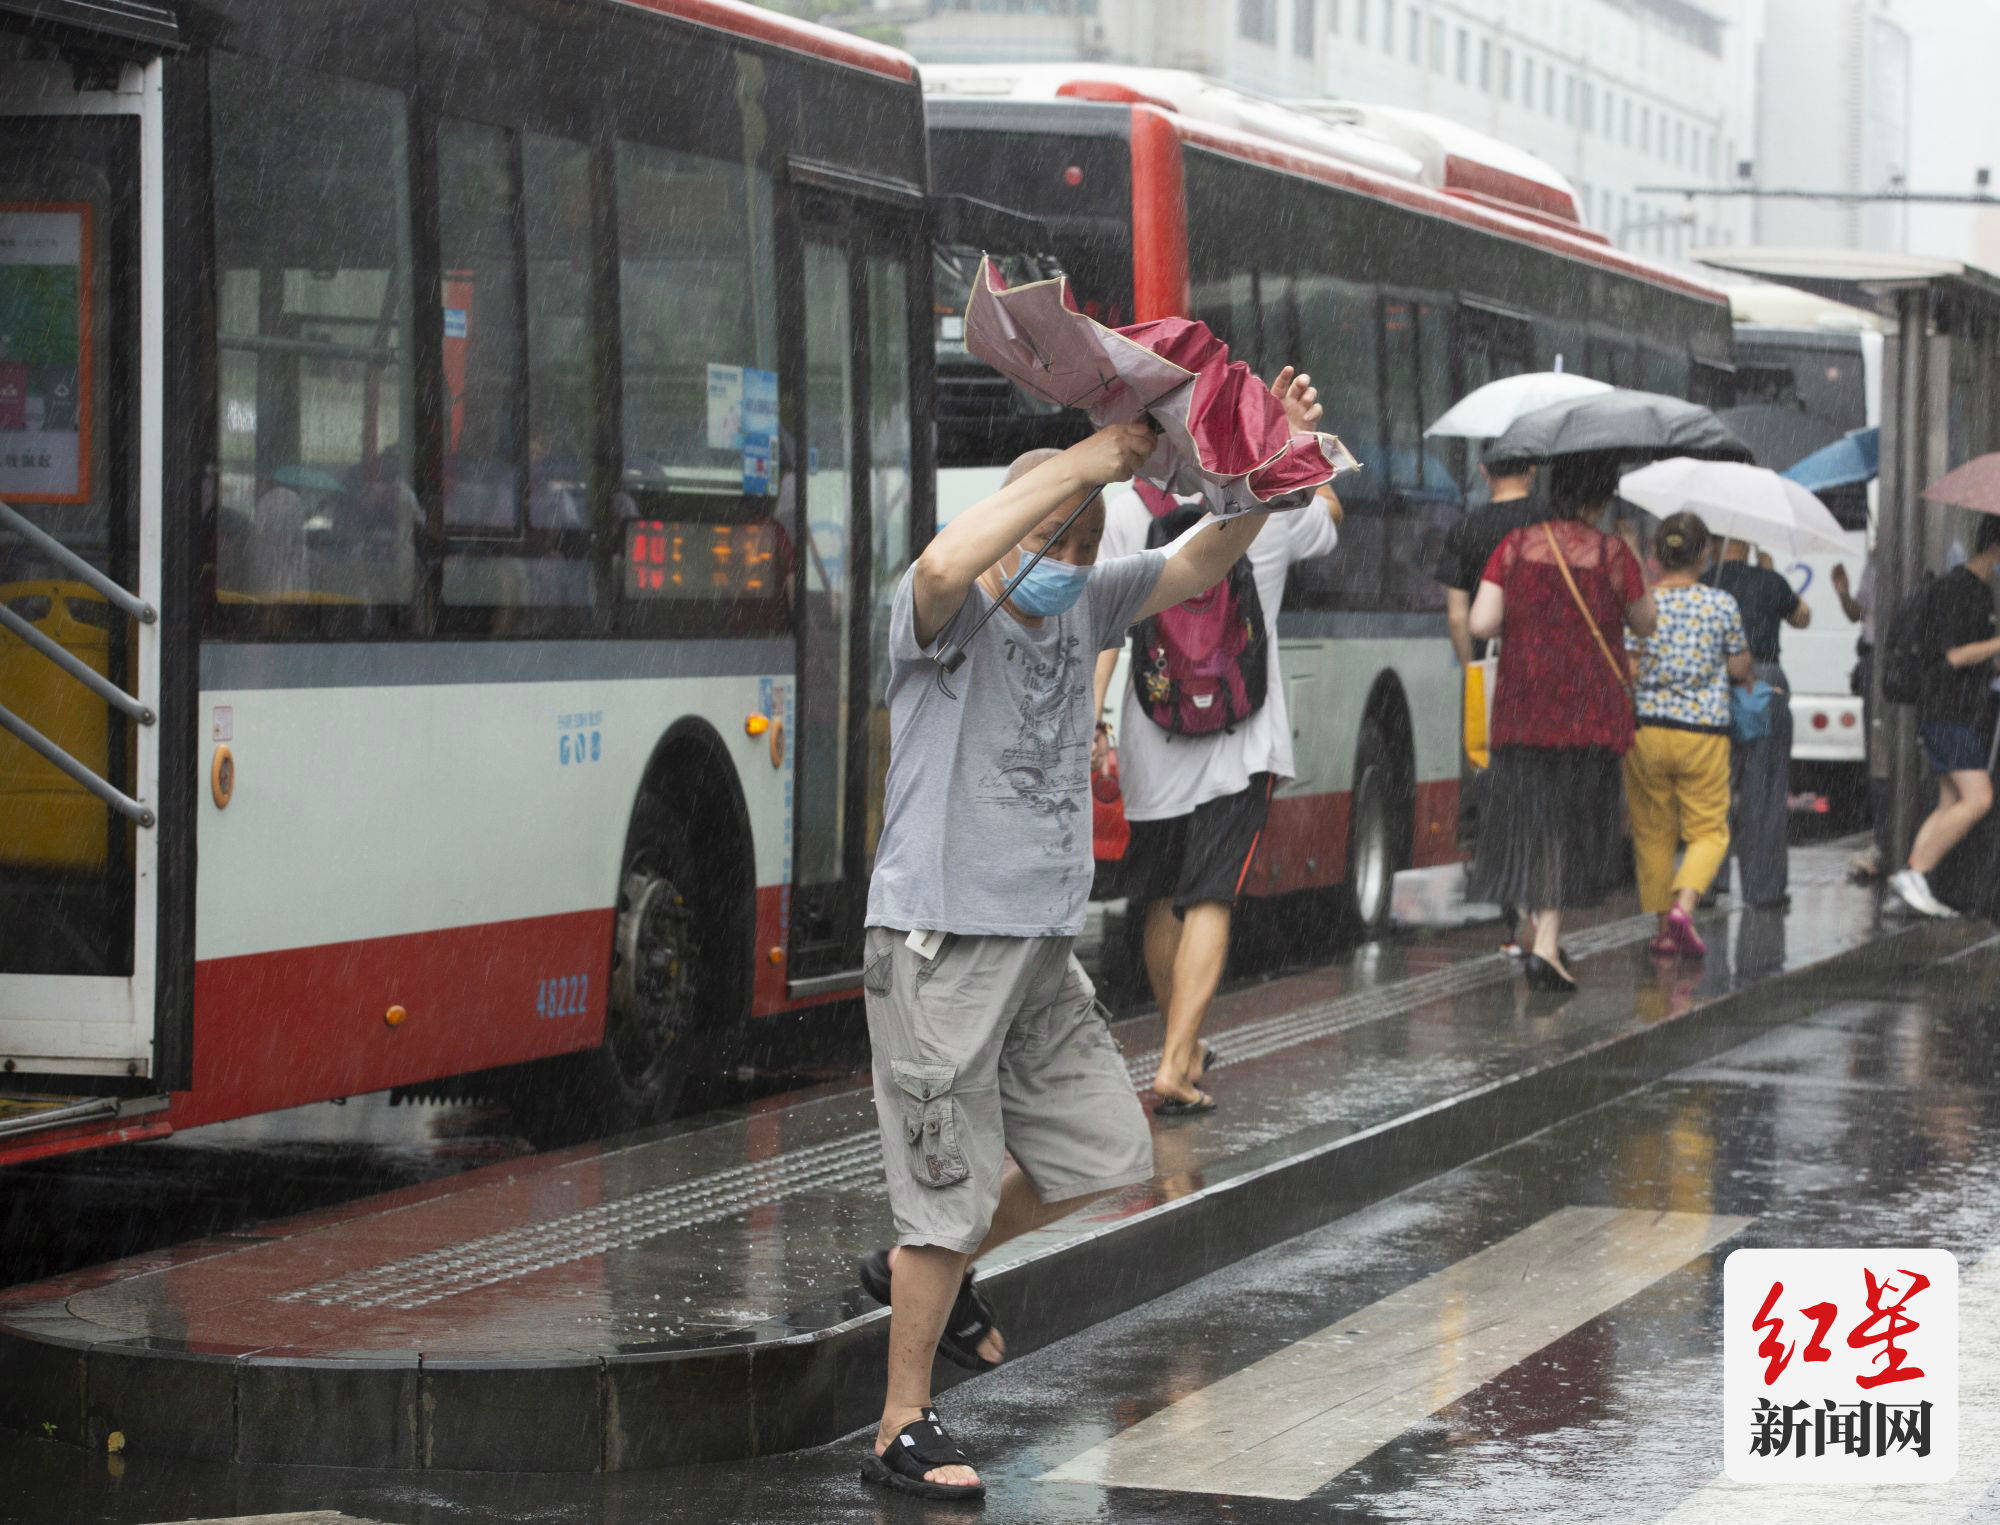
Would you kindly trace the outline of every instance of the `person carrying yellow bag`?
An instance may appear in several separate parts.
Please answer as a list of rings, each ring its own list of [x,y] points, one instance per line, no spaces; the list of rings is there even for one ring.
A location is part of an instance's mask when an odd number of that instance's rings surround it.
[[[1707,948],[1692,924],[1695,906],[1724,863],[1729,847],[1731,680],[1745,682],[1754,670],[1739,607],[1731,596],[1700,581],[1710,557],[1713,537],[1697,515],[1683,512],[1664,521],[1655,550],[1663,574],[1652,590],[1658,621],[1650,636],[1629,643],[1637,664],[1634,743],[1623,761],[1640,905],[1660,918],[1652,952],[1663,957],[1703,957]],[[1687,849],[1676,872],[1675,852],[1684,842]]]

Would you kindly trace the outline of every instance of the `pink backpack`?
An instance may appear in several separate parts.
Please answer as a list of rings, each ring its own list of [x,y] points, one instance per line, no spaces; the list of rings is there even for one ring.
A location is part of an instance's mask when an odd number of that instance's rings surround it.
[[[1131,679],[1138,705],[1152,722],[1173,735],[1204,736],[1227,732],[1259,710],[1265,701],[1268,675],[1268,637],[1255,579],[1245,556],[1209,591],[1139,623],[1132,629]],[[1202,505],[1186,506],[1167,493],[1141,480],[1133,485],[1154,519],[1147,538],[1148,549],[1167,546],[1205,515]]]

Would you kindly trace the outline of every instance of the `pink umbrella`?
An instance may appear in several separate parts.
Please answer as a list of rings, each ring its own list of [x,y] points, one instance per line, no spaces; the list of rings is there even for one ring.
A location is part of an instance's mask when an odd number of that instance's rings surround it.
[[[1066,276],[1009,288],[983,256],[965,313],[966,349],[1027,390],[1058,405],[1083,408],[1097,427],[1148,417],[1161,437],[1139,476],[1178,496],[1200,495],[1217,516],[1301,507],[1323,483],[1359,465],[1335,436],[1293,431],[1281,401],[1199,321],[1171,318],[1113,330],[1081,313],[1070,298]],[[1046,545],[1029,558],[968,633],[935,655],[942,673],[955,672],[965,659],[965,647],[1046,553]],[[1099,494],[1093,491],[1070,515],[1073,523]]]
[[[1303,506],[1317,488],[1358,464],[1335,435],[1292,431],[1282,405],[1244,363],[1229,361],[1227,346],[1200,321],[1171,317],[1113,330],[1077,310],[1063,276],[1008,289],[984,258],[966,310],[965,342],[969,351],[1035,395],[1060,405],[1083,408],[1097,427],[1151,417],[1161,440],[1139,475],[1166,490],[1183,496],[1199,494],[1217,515]]]
[[[1927,500],[1982,513],[2000,514],[2000,453],[1990,453],[1973,458],[1954,469],[1924,489],[1921,496]]]

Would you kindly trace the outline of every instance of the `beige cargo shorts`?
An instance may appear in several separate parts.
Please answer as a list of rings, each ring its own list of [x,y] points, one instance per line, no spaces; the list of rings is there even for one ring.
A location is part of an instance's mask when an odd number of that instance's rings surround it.
[[[936,1245],[970,1254],[985,1239],[999,1196],[1003,1155],[1011,1154],[1045,1202],[1063,1201],[1152,1178],[1151,1130],[1122,1057],[1094,1001],[1094,988],[1063,937],[950,936],[928,961],[907,945],[907,933],[876,927],[866,933],[864,989],[886,1175],[899,1245]]]

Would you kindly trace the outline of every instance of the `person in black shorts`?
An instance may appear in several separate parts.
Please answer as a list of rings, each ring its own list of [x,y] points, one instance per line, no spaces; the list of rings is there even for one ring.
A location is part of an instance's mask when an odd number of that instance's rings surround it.
[[[1889,885],[1909,908],[1930,917],[1954,914],[1931,891],[1927,876],[1991,809],[1993,794],[1989,765],[1992,724],[1991,684],[1994,660],[2000,653],[1991,580],[2000,564],[2000,518],[1982,517],[1970,561],[1940,577],[1925,606],[1925,648],[1932,656],[1917,706],[1918,735],[1939,786],[1939,803],[1918,829],[1905,868],[1890,878]]]

